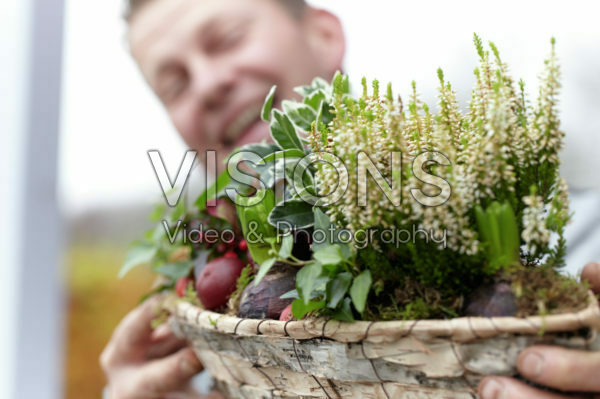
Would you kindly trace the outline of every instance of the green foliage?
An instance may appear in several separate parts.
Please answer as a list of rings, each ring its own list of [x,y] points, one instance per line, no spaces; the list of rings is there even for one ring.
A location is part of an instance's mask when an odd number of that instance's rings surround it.
[[[355,307],[359,313],[363,313],[365,309],[367,299],[372,283],[372,278],[371,274],[369,270],[364,270],[361,274],[354,278],[352,285],[350,289],[350,296]]]
[[[495,200],[485,211],[479,205],[475,209],[476,217],[479,230],[480,240],[487,251],[487,257],[488,263],[485,271],[489,274],[494,274],[499,270],[508,266],[514,266],[520,264],[519,251],[520,242],[517,223],[511,207],[508,203],[501,204]]]
[[[266,239],[277,237],[277,232],[268,222],[269,214],[275,206],[275,193],[270,189],[266,190],[258,190],[254,197],[248,197],[239,195],[237,198],[237,211],[244,236],[247,240],[249,250],[255,262],[262,264],[266,261],[271,258],[271,252],[272,246]]]
[[[270,90],[266,97],[261,113],[261,116],[262,120],[267,122],[270,121],[270,117],[274,99],[274,97],[276,90],[277,86],[273,86]]]
[[[135,267],[142,265],[147,264],[153,259],[157,252],[157,248],[151,243],[147,242],[140,242],[133,245],[131,249],[127,253],[125,261],[119,273],[119,278],[123,278],[129,271]]]
[[[237,213],[253,259],[261,266],[254,281],[259,283],[277,261],[301,268],[296,277],[296,291],[286,294],[296,299],[291,309],[297,319],[309,314],[325,314],[343,322],[371,316],[373,309],[379,309],[381,317],[412,319],[455,314],[456,307],[446,307],[448,298],[460,298],[494,274],[520,265],[521,259],[553,268],[563,266],[566,247],[564,230],[569,218],[567,189],[558,172],[563,137],[558,116],[559,71],[553,46],[540,81],[540,93],[534,106],[526,97],[523,80],[516,86],[496,46],[489,42],[489,52],[476,34],[473,39],[480,62],[474,70],[475,84],[467,112],[462,112],[451,85],[439,68],[438,111],[434,113],[421,101],[414,82],[406,106],[387,84],[384,94],[379,81],[362,80],[362,95],[357,98],[350,93],[349,77],[337,72],[330,84],[319,78],[295,91],[303,97],[300,101],[282,101],[282,110],[273,109],[276,87],[268,93],[261,115],[269,124],[274,143],[246,145],[237,151],[252,151],[264,158],[256,165],[248,165],[265,186],[251,196],[246,195],[255,190],[223,175],[196,201],[197,212],[203,212],[209,199],[224,197],[228,188],[237,188]],[[164,246],[167,234],[157,227],[130,253],[123,272],[145,262],[172,280],[190,271],[190,259],[169,260],[170,250]],[[287,228],[277,232],[278,223],[286,222],[293,230],[324,231],[330,233],[323,242],[313,242],[311,257],[295,258],[293,241]],[[437,302],[417,297],[395,303],[390,294],[409,281],[421,289],[431,289],[442,298]],[[342,227],[353,233],[362,230],[375,238],[364,246],[339,242],[338,234]],[[328,197],[340,183],[348,183],[342,199],[332,204],[306,202],[306,197]],[[403,244],[385,242],[382,234],[390,228],[412,232],[413,238]],[[370,161],[381,174],[367,173],[366,185],[359,184],[357,171],[366,169]],[[432,205],[417,201],[418,194],[426,200],[451,191],[443,203]],[[344,182],[333,165],[339,159],[350,173]],[[284,195],[276,197],[274,184],[283,179]],[[428,150],[424,163],[415,169],[412,161]],[[184,207],[171,211],[171,218],[187,217]],[[557,245],[551,246],[550,234],[558,235]],[[402,157],[394,158],[391,153],[402,153]],[[158,208],[155,219],[164,211]]]

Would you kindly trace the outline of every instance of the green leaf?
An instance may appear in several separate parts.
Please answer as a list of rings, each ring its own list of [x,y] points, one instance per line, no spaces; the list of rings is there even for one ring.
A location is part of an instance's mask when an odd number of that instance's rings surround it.
[[[339,233],[338,235],[339,229],[335,228],[335,224],[331,223],[329,217],[319,208],[315,206],[314,215],[315,220],[314,225],[314,231],[321,231],[322,233],[319,233],[319,238],[323,233],[325,240],[322,242],[314,242],[312,248],[314,252],[331,245],[338,241]],[[345,243],[337,242],[337,244],[340,248],[343,259],[352,259],[353,253],[351,247]]]
[[[221,173],[215,182],[206,190],[199,196],[195,203],[195,204],[199,211],[205,210],[208,200],[217,198],[217,194],[221,192],[227,185],[230,181],[230,176],[227,170]]]
[[[297,149],[304,152],[304,147],[298,135],[294,126],[287,115],[277,110],[273,110],[273,114],[275,118],[271,123],[270,129],[273,140],[283,149]]]
[[[359,276],[355,277],[350,290],[350,296],[354,305],[358,312],[362,314],[364,311],[366,306],[366,302],[372,282],[371,272],[368,270],[362,272]]]
[[[282,159],[290,160],[295,159],[301,159],[306,156],[305,152],[294,148],[289,149],[273,153],[263,158],[262,163],[265,164],[272,161]]]
[[[322,248],[317,251],[313,254],[314,259],[318,261],[323,265],[336,265],[342,262],[344,259],[342,255],[340,246],[335,244],[329,245]]]
[[[320,276],[322,272],[322,266],[318,263],[312,263],[312,264],[305,266],[299,270],[296,276],[296,286],[300,297],[304,299],[305,303],[308,303],[316,281]]]
[[[185,277],[189,275],[195,264],[191,261],[186,261],[184,262],[166,263],[154,269],[157,273],[167,276],[172,279],[176,280],[182,277]]]
[[[314,221],[312,206],[303,200],[295,199],[281,202],[281,203],[274,207],[269,216],[269,223],[273,226],[277,226],[277,223],[288,223],[294,229],[301,229],[310,227],[313,225]]]
[[[127,253],[125,261],[118,274],[118,278],[123,278],[129,271],[138,266],[142,265],[147,264],[153,259],[157,252],[157,248],[151,243],[146,242],[142,242],[134,245]]]
[[[503,253],[507,262],[506,266],[509,264],[519,264],[519,259],[520,239],[515,215],[510,204],[506,203],[501,205],[500,214],[500,219],[499,223],[501,235],[501,239],[503,248]]]
[[[327,295],[328,302],[327,307],[335,309],[344,297],[350,286],[352,282],[352,274],[348,272],[344,272],[339,274],[332,280],[328,283],[326,291]]]
[[[304,97],[304,103],[313,109],[315,112],[319,112],[322,108],[322,103],[327,101],[325,92],[321,90],[316,90],[309,95]]]
[[[304,104],[293,101],[289,101],[285,100],[287,101],[283,101],[282,106],[284,111],[291,120],[295,126],[305,131],[310,131],[312,124],[316,118],[316,114],[314,110],[309,106]]]
[[[254,281],[255,286],[259,284],[259,283],[274,265],[277,259],[275,258],[270,258],[263,262],[262,263],[260,267],[256,277]]]
[[[298,293],[296,289],[293,289],[280,296],[280,299],[299,299],[299,297]]]
[[[281,248],[279,252],[279,257],[283,259],[286,259],[290,257],[292,253],[294,242],[294,236],[291,234],[287,234],[283,239],[281,244]]]
[[[265,100],[262,110],[261,115],[262,120],[266,122],[270,121],[270,116],[273,104],[274,97],[277,87],[278,86],[274,85],[269,92],[266,97]]]
[[[333,319],[341,321],[349,322],[353,322],[355,321],[353,313],[351,307],[351,299],[346,297],[342,303],[342,305],[333,315]]]
[[[167,206],[163,203],[159,203],[154,209],[150,216],[150,220],[153,222],[158,222],[163,219],[167,209]],[[182,202],[184,201],[179,201]]]
[[[186,208],[187,208],[185,200],[181,199],[177,204],[173,210],[171,214],[170,219],[173,223],[179,220],[186,212]]]
[[[239,148],[232,153],[232,155],[238,152],[250,152],[255,154],[263,158],[282,150],[279,146],[273,143],[255,143],[251,144],[248,144]]]
[[[299,320],[301,319],[308,313],[315,310],[321,309],[325,307],[325,301],[309,301],[307,304],[300,299],[296,299],[292,304],[292,312],[295,318]]]
[[[269,224],[268,217],[274,206],[275,202],[275,195],[272,189],[266,190],[258,190],[255,197],[250,197],[238,196],[236,208],[244,236],[247,241],[250,253],[255,262],[261,264],[271,257],[270,252],[271,246],[266,239],[277,237],[277,232],[274,227]]]
[[[315,186],[314,177],[311,171],[308,163],[305,158],[294,163],[292,159],[290,162],[286,162],[285,167],[286,179],[287,181],[297,193],[304,191],[308,187]]]
[[[515,264],[520,264],[519,253],[520,239],[515,216],[511,206],[507,203],[501,204],[495,200],[485,211],[479,206],[475,207],[475,213],[480,239],[486,250],[486,255],[488,262],[485,272],[489,274],[494,274],[500,268]]]

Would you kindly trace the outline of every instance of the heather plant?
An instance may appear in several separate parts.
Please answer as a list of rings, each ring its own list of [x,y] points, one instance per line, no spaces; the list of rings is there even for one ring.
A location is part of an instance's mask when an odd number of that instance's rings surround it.
[[[413,91],[407,104],[394,95],[390,85],[383,91],[376,80],[369,86],[363,78],[362,96],[351,96],[347,76],[337,75],[330,86],[319,80],[299,91],[304,97],[303,102],[285,102],[283,113],[273,110],[272,133],[282,155],[293,155],[285,161],[297,166],[303,154],[311,153],[315,163],[302,169],[310,178],[301,180],[286,162],[281,168],[290,185],[303,183],[301,191],[314,193],[318,197],[335,197],[336,201],[317,203],[315,207],[299,202],[304,193],[292,190],[291,199],[276,206],[269,220],[274,224],[282,219],[296,225],[301,214],[304,220],[299,227],[314,227],[313,211],[341,230],[374,232],[374,240],[365,248],[334,243],[337,265],[347,262],[351,267],[341,269],[356,278],[367,274],[368,290],[388,292],[408,279],[426,287],[435,287],[443,295],[469,293],[488,276],[523,265],[557,268],[564,264],[565,246],[564,229],[569,219],[567,187],[558,170],[563,137],[558,114],[559,72],[553,40],[540,82],[537,100],[533,103],[528,101],[523,80],[516,84],[494,44],[486,48],[475,34],[474,42],[481,61],[474,72],[475,86],[466,112],[461,111],[455,92],[440,68],[437,113],[421,101],[413,81]],[[379,234],[389,228],[423,231],[448,238],[443,242],[417,237],[404,245],[386,244]],[[339,269],[327,277],[323,269],[313,270],[315,264],[333,263],[331,258],[321,262],[317,246],[313,262],[309,264],[313,283],[324,277],[328,280],[322,295],[315,299],[327,299],[327,284],[351,288],[349,281],[343,284],[337,280]],[[307,150],[297,140],[277,139],[286,124],[306,133]],[[315,294],[299,288],[299,296],[309,303]],[[346,187],[341,196],[334,195],[340,187]],[[340,165],[348,172],[340,174]],[[557,238],[551,246],[553,232]],[[305,280],[301,270],[300,283]],[[360,312],[364,305],[355,306]]]
[[[493,42],[486,49],[477,34],[473,40],[479,57],[471,99],[463,112],[450,83],[439,68],[438,102],[435,111],[420,100],[415,82],[407,103],[393,93],[391,84],[382,89],[379,82],[363,79],[361,96],[352,95],[348,77],[338,73],[330,84],[317,77],[310,86],[298,87],[299,101],[282,101],[282,110],[272,109],[276,87],[267,96],[261,117],[270,123],[272,143],[253,144],[239,149],[229,160],[228,170],[197,200],[195,214],[216,214],[207,207],[212,197],[236,205],[238,220],[251,256],[259,267],[251,284],[258,285],[274,266],[282,263],[297,267],[296,288],[281,298],[293,298],[292,311],[297,319],[318,311],[339,320],[444,317],[459,315],[463,298],[482,285],[495,279],[528,278],[524,270],[543,270],[551,274],[563,266],[566,247],[564,229],[570,218],[566,183],[559,175],[559,152],[564,144],[558,112],[559,72],[554,39],[541,76],[536,101],[528,100],[523,80],[516,83]],[[179,274],[152,249],[148,253],[159,270],[169,270],[174,277],[189,273],[195,251],[185,261]],[[413,232],[412,239],[399,242],[396,232]],[[296,240],[298,234],[312,235],[310,240]],[[240,173],[239,164],[243,162],[246,173]],[[569,290],[570,284],[556,284]],[[259,178],[252,183],[247,177]]]

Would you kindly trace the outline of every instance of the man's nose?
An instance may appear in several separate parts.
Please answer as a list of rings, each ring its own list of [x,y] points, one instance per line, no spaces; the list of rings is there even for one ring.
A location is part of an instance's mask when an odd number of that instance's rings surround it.
[[[235,86],[235,75],[232,67],[209,58],[199,57],[192,60],[190,67],[192,82],[192,88],[197,99],[205,110],[215,110],[226,104]]]

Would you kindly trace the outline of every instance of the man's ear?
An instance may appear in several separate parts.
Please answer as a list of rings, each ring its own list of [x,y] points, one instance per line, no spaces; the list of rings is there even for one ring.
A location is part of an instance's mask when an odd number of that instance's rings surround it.
[[[330,12],[325,10],[318,9],[311,7],[307,7],[303,20],[303,24],[309,45],[313,53],[321,71],[322,77],[332,77],[335,72],[342,69],[342,64],[346,48],[344,32],[339,18]]]

